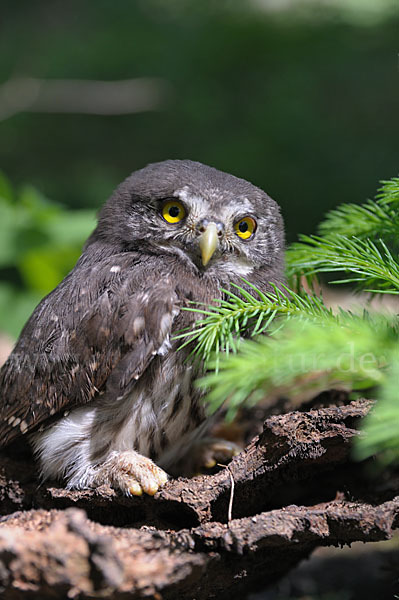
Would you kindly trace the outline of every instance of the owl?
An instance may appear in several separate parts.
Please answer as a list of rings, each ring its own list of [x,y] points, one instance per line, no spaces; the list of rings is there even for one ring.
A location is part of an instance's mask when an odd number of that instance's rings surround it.
[[[55,289],[42,300],[23,329],[14,349],[0,373],[0,440],[3,447],[23,434],[28,437],[38,461],[43,478],[62,479],[69,488],[93,488],[106,484],[127,495],[155,494],[182,457],[187,454],[206,429],[206,418],[200,390],[193,384],[200,367],[188,361],[189,347],[179,349],[180,341],[174,338],[176,333],[195,324],[198,314],[184,309],[196,302],[206,305],[217,301],[232,284],[244,285],[243,278],[265,290],[283,281],[284,228],[278,205],[263,191],[244,180],[199,163],[187,160],[169,160],[148,166],[135,172],[122,182],[100,211],[97,226],[87,241],[75,267]]]

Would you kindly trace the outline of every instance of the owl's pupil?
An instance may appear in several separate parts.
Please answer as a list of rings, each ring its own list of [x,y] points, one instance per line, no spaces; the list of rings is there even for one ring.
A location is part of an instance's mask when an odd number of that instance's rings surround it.
[[[173,206],[169,208],[169,215],[174,218],[175,218],[179,215],[180,209],[179,211],[179,207],[175,206]]]
[[[248,229],[248,223],[244,221],[238,224],[240,225],[238,227],[241,233],[245,233]]]

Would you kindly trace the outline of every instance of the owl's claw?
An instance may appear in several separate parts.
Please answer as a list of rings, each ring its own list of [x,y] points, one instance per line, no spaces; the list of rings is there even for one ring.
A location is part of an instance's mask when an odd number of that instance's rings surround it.
[[[120,490],[127,495],[140,496],[144,493],[153,496],[161,486],[165,484],[168,479],[168,475],[150,459],[134,451],[125,451],[123,452],[115,452],[99,469],[94,484],[100,485],[106,483],[110,485],[115,489]]]
[[[130,484],[130,486],[128,490],[129,494],[136,496],[141,496],[143,492],[142,488],[138,482],[134,481]]]
[[[151,496],[155,495],[158,490],[161,486],[165,484],[168,479],[167,474],[161,469],[152,463],[156,468],[156,472],[152,467],[150,470],[150,474],[147,473],[141,480],[140,484],[136,482],[133,482],[137,485],[131,485],[130,491],[132,495],[140,496],[143,492]],[[139,491],[135,491],[138,487]]]

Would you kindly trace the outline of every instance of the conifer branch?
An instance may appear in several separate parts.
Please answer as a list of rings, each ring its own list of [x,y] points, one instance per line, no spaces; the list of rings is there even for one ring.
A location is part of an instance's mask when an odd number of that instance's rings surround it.
[[[204,317],[196,321],[194,330],[180,332],[174,339],[184,339],[180,349],[195,341],[195,346],[192,354],[198,356],[207,364],[213,355],[216,369],[220,352],[224,351],[227,355],[231,352],[236,353],[242,336],[251,337],[257,336],[267,331],[271,332],[273,324],[277,317],[284,317],[285,321],[294,316],[302,318],[333,320],[337,318],[330,309],[325,306],[321,298],[308,295],[302,296],[283,286],[282,290],[271,284],[274,292],[263,292],[244,279],[243,281],[253,289],[253,294],[248,293],[244,288],[233,284],[239,294],[226,290],[222,290],[225,296],[224,300],[219,301],[214,305],[201,308],[191,308],[183,309],[201,313]]]
[[[375,242],[368,239],[362,240],[357,238],[334,234],[326,237],[312,236],[300,236],[301,243],[293,244],[287,258],[287,269],[289,277],[300,274],[307,276],[323,272],[339,272],[351,275],[330,283],[356,283],[358,287],[367,291],[399,294],[399,263],[382,240]]]
[[[216,410],[225,400],[229,417],[233,417],[240,405],[253,405],[269,394],[294,397],[312,392],[317,393],[334,387],[360,390],[384,383],[386,370],[390,365],[389,355],[396,342],[397,317],[390,318],[366,313],[360,317],[342,312],[339,321],[310,320],[294,317],[274,336],[262,336],[253,341],[248,340],[241,345],[239,353],[233,356],[220,356],[218,373],[210,371],[198,384],[209,389],[208,399],[212,410]]]

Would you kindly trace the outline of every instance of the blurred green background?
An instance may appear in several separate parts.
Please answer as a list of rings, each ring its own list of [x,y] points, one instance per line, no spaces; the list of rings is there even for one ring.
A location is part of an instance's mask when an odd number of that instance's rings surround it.
[[[300,232],[311,233],[327,209],[345,201],[361,202],[374,194],[380,180],[398,174],[399,141],[397,60],[399,13],[397,2],[386,0],[302,0],[122,0],[50,1],[3,0],[0,27],[0,167],[3,172],[0,182],[0,329],[16,336],[35,303],[61,279],[75,262],[85,238],[94,225],[94,211],[128,173],[150,162],[171,158],[192,158],[248,179],[264,189],[282,205],[289,242]],[[86,88],[76,91],[74,80],[137,80],[137,99],[121,107],[123,93],[108,88],[102,95],[109,107],[99,110]],[[65,86],[56,90],[45,85],[60,79]]]

